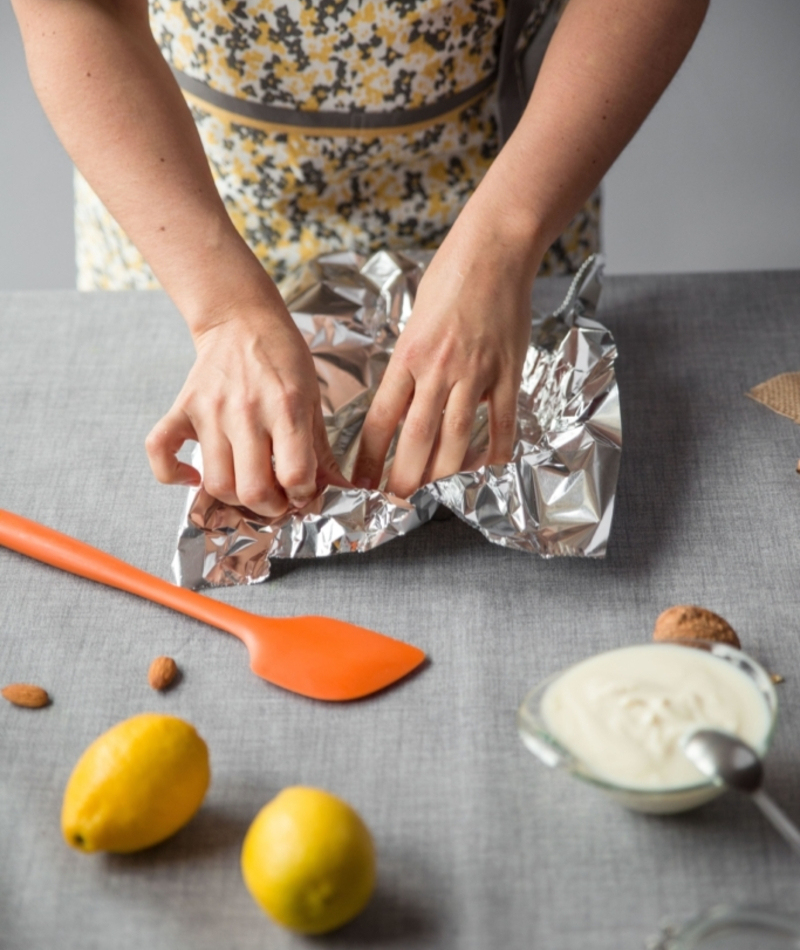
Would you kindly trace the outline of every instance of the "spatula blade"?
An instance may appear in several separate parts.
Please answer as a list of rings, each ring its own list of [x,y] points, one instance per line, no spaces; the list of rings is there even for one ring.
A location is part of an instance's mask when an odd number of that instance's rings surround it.
[[[385,688],[405,677],[425,660],[425,653],[417,647],[353,624],[327,617],[305,616],[294,618],[271,619],[265,622],[269,630],[254,630],[245,640],[250,651],[252,672],[283,688],[315,699],[340,702],[362,698]]]

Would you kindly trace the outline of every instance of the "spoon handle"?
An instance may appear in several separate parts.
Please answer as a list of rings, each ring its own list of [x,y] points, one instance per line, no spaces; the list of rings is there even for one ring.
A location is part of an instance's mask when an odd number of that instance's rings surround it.
[[[757,790],[752,796],[754,801],[775,828],[792,847],[799,856],[800,854],[800,831],[797,827],[767,793],[762,790]]]

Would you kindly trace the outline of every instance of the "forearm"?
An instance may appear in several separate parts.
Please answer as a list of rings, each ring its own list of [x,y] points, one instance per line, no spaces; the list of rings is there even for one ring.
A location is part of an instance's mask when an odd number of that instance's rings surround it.
[[[480,219],[495,222],[496,239],[518,249],[524,249],[534,266],[577,212],[647,116],[685,58],[702,24],[709,0],[570,0],[551,42],[527,108],[519,124],[466,209]]]
[[[50,121],[73,161],[150,264],[195,333],[215,323],[233,307],[245,310],[279,300],[276,289],[233,226],[217,192],[192,117],[176,83],[151,34],[144,0],[14,0],[33,84]]]

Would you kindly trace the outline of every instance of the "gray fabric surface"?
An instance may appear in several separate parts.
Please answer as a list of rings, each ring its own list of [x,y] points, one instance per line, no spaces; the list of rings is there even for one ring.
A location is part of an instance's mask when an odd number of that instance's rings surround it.
[[[330,613],[417,643],[432,660],[419,674],[380,696],[349,705],[324,705],[283,692],[250,675],[245,650],[236,640],[141,600],[65,574],[0,549],[0,680],[42,683],[53,695],[53,707],[35,713],[0,704],[0,943],[3,950],[298,948],[309,943],[275,928],[254,905],[239,878],[238,855],[244,831],[259,807],[284,786],[305,782],[348,798],[373,829],[379,854],[379,890],[363,916],[323,942],[334,947],[595,950],[639,949],[665,916],[679,921],[716,902],[742,900],[793,910],[800,904],[797,861],[747,801],[730,796],[685,816],[651,818],[630,813],[559,773],[550,773],[523,748],[515,732],[515,707],[532,683],[594,651],[646,640],[658,612],[674,603],[700,603],[728,617],[753,655],[786,678],[767,782],[777,798],[799,820],[800,654],[798,650],[800,515],[800,428],[743,396],[745,390],[777,373],[800,369],[800,272],[764,274],[610,279],[599,312],[617,337],[624,432],[623,461],[608,559],[546,561],[494,547],[457,520],[439,521],[371,554],[276,566],[275,579],[260,587],[225,590],[212,595],[263,614]],[[189,338],[168,300],[157,294],[84,295],[58,293],[0,296],[0,505],[58,528],[167,579],[184,493],[153,481],[141,444],[151,425],[168,408],[193,357]],[[131,857],[83,856],[67,848],[60,838],[59,811],[65,780],[84,746],[117,720],[148,709],[169,711],[192,720],[210,745],[214,783],[198,818],[169,842]],[[185,673],[179,688],[162,696],[149,691],[145,677],[150,660],[162,652],[174,656]],[[537,292],[552,303],[561,298],[564,282],[541,282]]]

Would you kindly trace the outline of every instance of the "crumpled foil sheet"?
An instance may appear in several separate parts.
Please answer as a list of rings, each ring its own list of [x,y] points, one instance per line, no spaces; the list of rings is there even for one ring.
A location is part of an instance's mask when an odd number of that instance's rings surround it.
[[[379,490],[328,488],[307,507],[272,520],[215,500],[201,488],[190,489],[173,568],[178,585],[195,588],[255,583],[268,579],[272,558],[310,558],[368,550],[407,533],[430,520],[441,504],[496,544],[545,556],[569,555],[603,557],[611,525],[621,450],[621,420],[614,366],[616,347],[610,332],[593,319],[601,288],[603,262],[597,256],[589,258],[576,276],[562,305],[551,315],[532,314],[532,333],[518,398],[518,430],[512,461],[504,465],[480,465],[481,456],[488,446],[487,411],[482,405],[476,417],[464,471],[422,486],[407,501]],[[419,282],[432,252],[379,252],[368,258],[351,252],[320,256],[286,283],[283,297],[314,355],[328,436],[345,475],[349,477],[356,456],[362,423],[397,339],[410,314]],[[386,484],[395,444],[388,454],[381,488]],[[202,460],[197,446],[191,462],[202,471]]]

